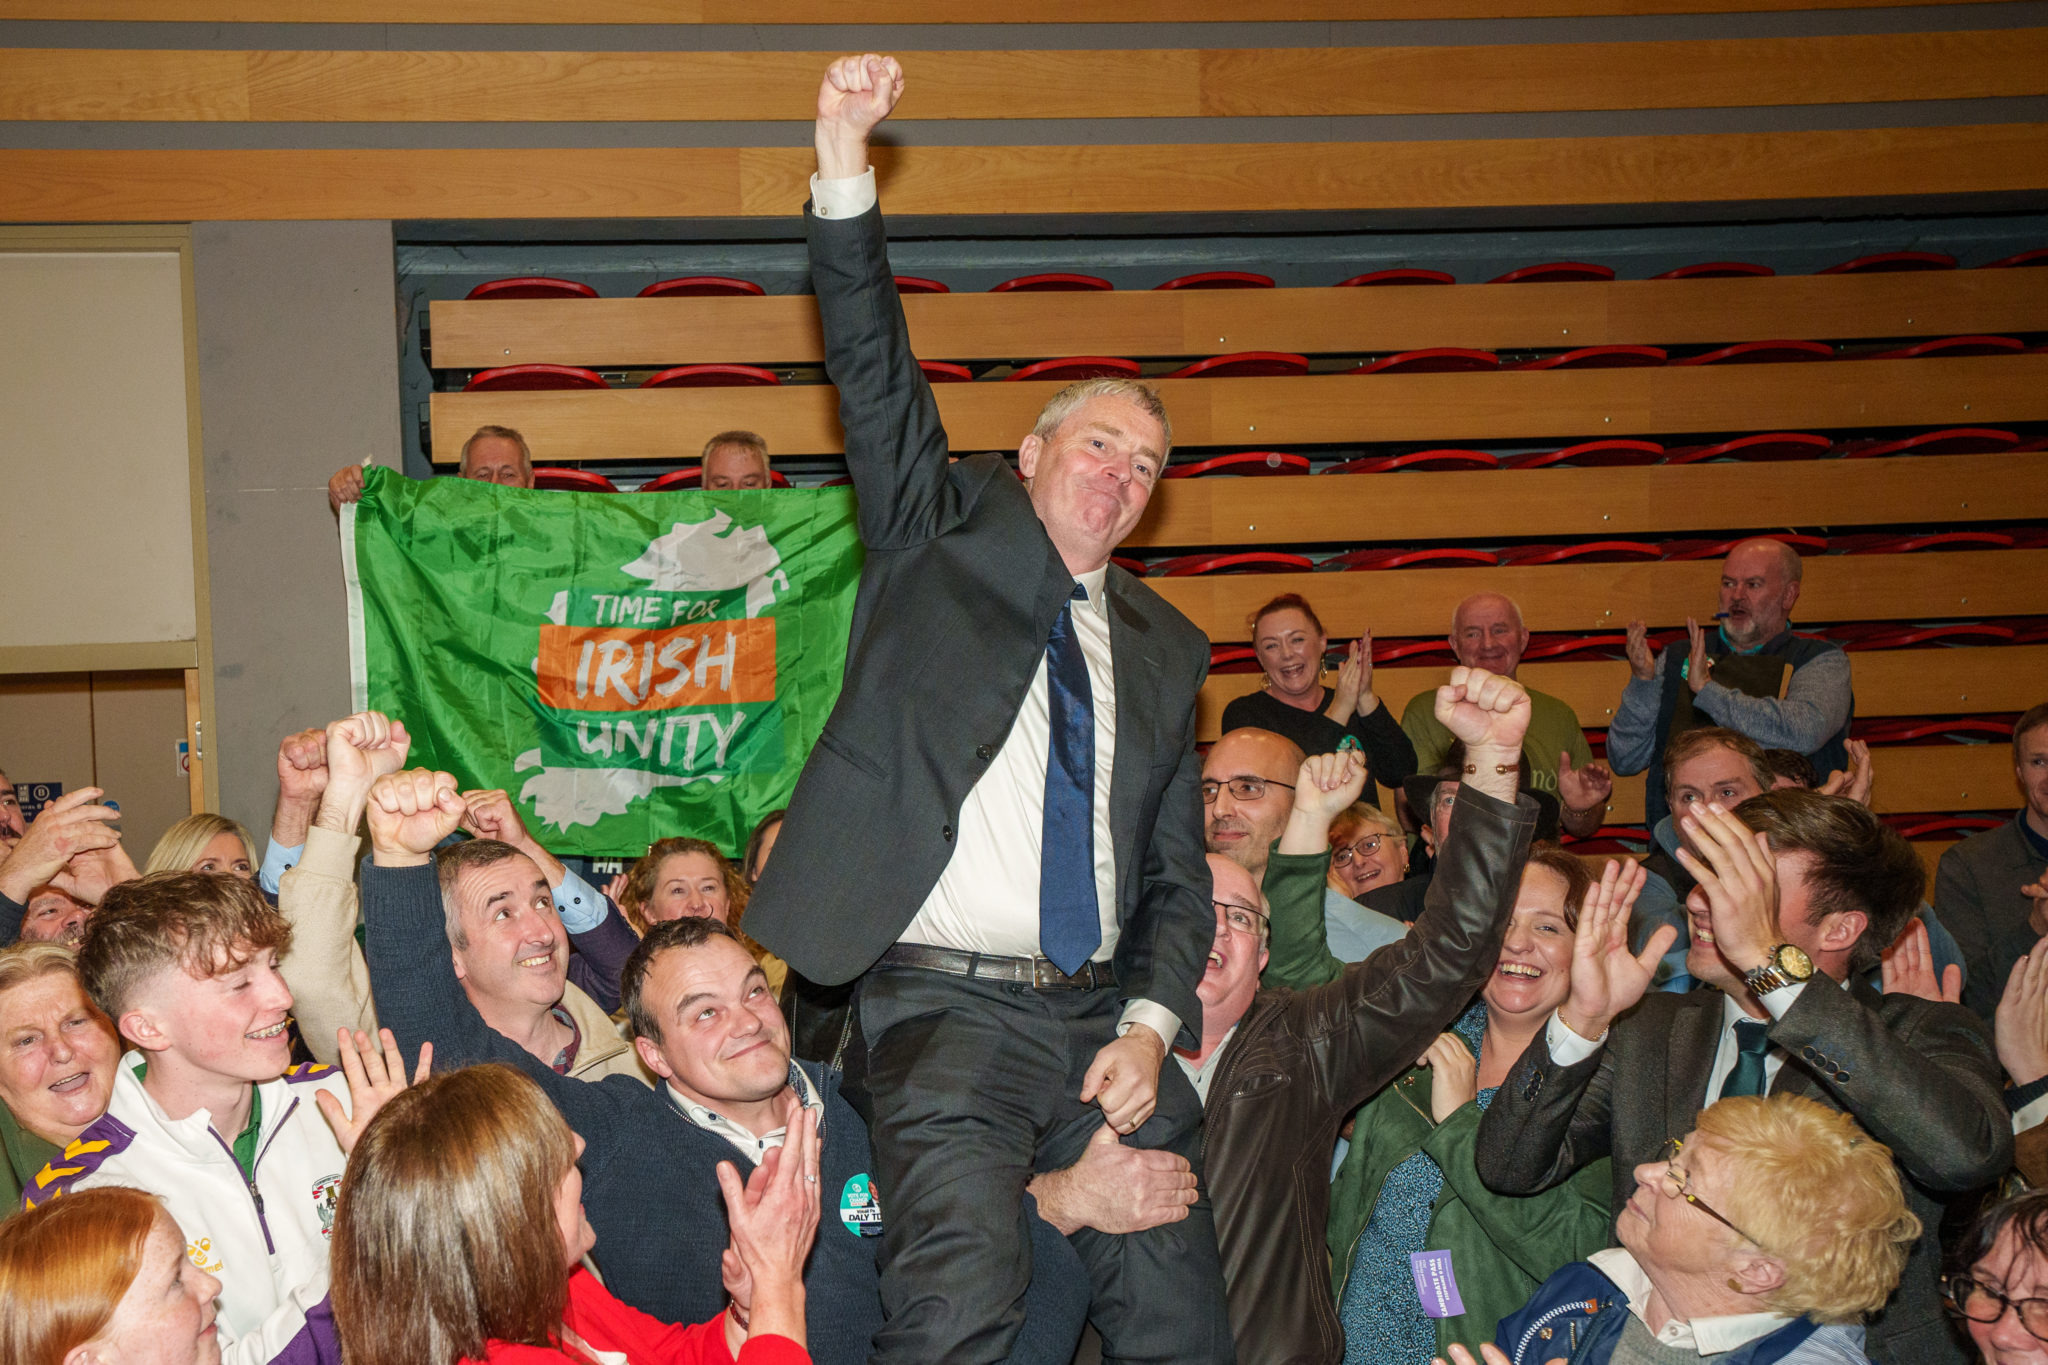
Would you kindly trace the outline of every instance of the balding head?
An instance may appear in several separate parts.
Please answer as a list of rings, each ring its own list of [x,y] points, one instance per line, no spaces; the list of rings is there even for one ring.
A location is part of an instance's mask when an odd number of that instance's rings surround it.
[[[1718,595],[1724,635],[1739,649],[1754,649],[1784,631],[1789,626],[1790,613],[1800,594],[1803,567],[1796,551],[1782,541],[1761,537],[1744,540],[1733,547],[1724,561]]]
[[[13,786],[4,771],[0,771],[0,856],[10,849],[25,833],[25,824],[17,795]]]
[[[1260,729],[1243,728],[1226,733],[1211,749],[1204,764],[1205,843],[1209,852],[1225,856],[1257,876],[1263,873],[1271,844],[1278,838],[1292,808],[1294,789],[1304,757],[1301,748],[1281,735]]]
[[[1513,677],[1529,640],[1519,607],[1510,597],[1494,592],[1480,592],[1467,597],[1455,609],[1451,626],[1450,643],[1461,666],[1481,668],[1501,676]]]

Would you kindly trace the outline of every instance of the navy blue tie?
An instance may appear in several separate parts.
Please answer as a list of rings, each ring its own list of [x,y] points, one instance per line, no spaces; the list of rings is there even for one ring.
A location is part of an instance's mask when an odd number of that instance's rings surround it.
[[[1087,602],[1086,588],[1076,581],[1070,599],[1054,622],[1047,648],[1050,737],[1043,815],[1040,945],[1045,958],[1071,976],[1089,961],[1102,940],[1094,868],[1093,833],[1095,734],[1091,688],[1084,654],[1072,622],[1073,602]]]

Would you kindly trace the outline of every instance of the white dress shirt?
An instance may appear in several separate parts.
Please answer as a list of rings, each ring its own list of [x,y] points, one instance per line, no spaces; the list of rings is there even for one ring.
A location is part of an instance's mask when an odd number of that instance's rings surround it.
[[[1723,995],[1722,1027],[1706,1089],[1707,1104],[1713,1103],[1737,1059],[1738,1051],[1734,1025],[1751,1018],[1732,995]],[[1560,1012],[1554,1013],[1546,1027],[1546,1041],[1553,1062],[1567,1067],[1594,1055],[1604,1040],[1586,1040],[1563,1023]],[[1773,1021],[1784,1017],[1808,983],[1799,982],[1781,986],[1758,999]],[[1768,1095],[1786,1055],[1775,1043],[1766,1052],[1764,1060],[1764,1094]]]
[[[1664,1346],[1695,1351],[1704,1357],[1736,1350],[1792,1321],[1790,1316],[1767,1312],[1697,1317],[1690,1320],[1669,1319],[1662,1329],[1652,1331],[1656,1340]],[[1623,1248],[1612,1248],[1592,1254],[1588,1262],[1611,1280],[1627,1296],[1630,1313],[1649,1327],[1645,1309],[1653,1286],[1633,1256]]]
[[[787,1126],[759,1135],[735,1121],[703,1106],[685,1096],[669,1081],[662,1081],[662,1090],[678,1113],[697,1127],[721,1136],[757,1166],[763,1161],[768,1150],[783,1147],[787,1138]],[[818,1117],[821,1136],[824,1110],[823,1099],[802,1069],[792,1062],[788,1081],[797,1092],[804,1107]]]
[[[1039,934],[1044,801],[1051,737],[1048,660],[1042,655],[1010,732],[964,801],[958,816],[953,854],[899,941],[1007,957],[1042,956]],[[1072,603],[1072,620],[1087,668],[1095,730],[1092,837],[1093,868],[1101,942],[1092,960],[1109,961],[1118,941],[1115,850],[1109,813],[1116,738],[1116,691],[1105,584],[1107,565],[1078,576],[1088,600]],[[873,168],[856,178],[811,178],[812,213],[822,219],[859,217],[878,202]],[[1125,1006],[1119,1032],[1140,1021],[1150,1026],[1171,1047],[1181,1025],[1177,1015],[1156,1001],[1132,1000]]]

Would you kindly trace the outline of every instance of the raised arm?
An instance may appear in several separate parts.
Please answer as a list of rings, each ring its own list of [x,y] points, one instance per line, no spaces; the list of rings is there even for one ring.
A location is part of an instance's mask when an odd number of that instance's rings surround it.
[[[1695,705],[1719,724],[1738,730],[1765,747],[1785,747],[1806,754],[1818,749],[1847,723],[1851,707],[1851,665],[1848,655],[1837,648],[1820,653],[1794,670],[1783,698],[1749,696],[1709,680],[1696,687]]]
[[[1306,757],[1298,773],[1292,809],[1281,835],[1269,857],[1261,888],[1268,902],[1270,933],[1268,964],[1261,978],[1263,985],[1303,989],[1337,980],[1345,964],[1329,952],[1323,902],[1330,855],[1327,832],[1336,815],[1361,796],[1368,770],[1360,752],[1354,751]]]

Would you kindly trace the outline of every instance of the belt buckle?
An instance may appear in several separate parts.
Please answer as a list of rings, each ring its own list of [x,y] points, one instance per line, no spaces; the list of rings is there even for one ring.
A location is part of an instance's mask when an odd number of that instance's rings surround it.
[[[1071,987],[1074,983],[1074,977],[1062,971],[1047,958],[1035,956],[1031,959],[1032,965],[1032,985],[1038,989]]]

